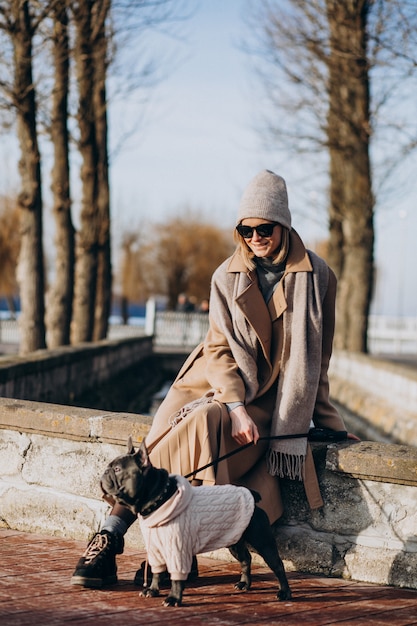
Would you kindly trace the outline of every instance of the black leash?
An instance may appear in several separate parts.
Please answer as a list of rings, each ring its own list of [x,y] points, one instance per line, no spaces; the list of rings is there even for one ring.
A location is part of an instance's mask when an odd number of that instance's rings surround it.
[[[255,444],[252,441],[233,450],[197,469],[183,477],[187,479],[190,478],[199,472],[204,470],[215,465],[224,460],[236,454]],[[301,438],[307,438],[310,433],[297,433],[295,434],[287,435],[283,435],[269,436],[259,437],[258,441],[267,440],[279,440]]]

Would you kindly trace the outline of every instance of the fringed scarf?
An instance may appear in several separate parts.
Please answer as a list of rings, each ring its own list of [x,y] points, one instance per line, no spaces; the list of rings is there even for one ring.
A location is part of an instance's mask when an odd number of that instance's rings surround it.
[[[328,287],[329,271],[327,264],[314,253],[308,252],[314,271],[289,272],[282,278],[287,307],[283,314],[283,345],[275,406],[272,419],[270,436],[289,435],[308,432],[315,405],[321,370],[322,350],[322,304]],[[236,302],[236,298],[250,285],[253,279],[247,272],[227,272],[226,266],[221,266],[214,276],[211,297],[211,313],[213,320],[225,335],[246,387],[245,405],[254,400],[258,391],[258,349],[261,355],[260,344],[250,323],[245,317]],[[269,474],[302,480],[304,476],[304,465],[307,448],[307,438],[281,440],[271,440],[267,458]]]
[[[327,289],[328,279],[328,266],[317,262],[312,258],[314,272],[303,272],[288,274],[285,280],[284,291],[288,307],[283,315],[283,347],[277,391],[277,397],[271,423],[271,435],[284,435],[308,432],[315,405],[321,369],[322,349],[322,302]],[[270,474],[300,480],[304,477],[304,464],[307,447],[307,438],[271,441],[268,456],[268,470]]]

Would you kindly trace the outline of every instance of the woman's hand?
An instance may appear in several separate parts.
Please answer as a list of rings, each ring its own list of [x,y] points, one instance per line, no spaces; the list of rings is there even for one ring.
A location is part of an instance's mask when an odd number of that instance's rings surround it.
[[[257,426],[247,412],[244,406],[239,406],[229,412],[232,428],[232,436],[239,444],[243,445],[252,442],[256,444],[259,438],[259,432]]]

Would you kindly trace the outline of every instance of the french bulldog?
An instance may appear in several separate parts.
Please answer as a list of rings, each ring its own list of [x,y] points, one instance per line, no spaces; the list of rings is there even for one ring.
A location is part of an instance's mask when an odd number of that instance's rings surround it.
[[[244,487],[230,485],[214,486],[193,486],[182,476],[168,474],[167,470],[154,467],[149,458],[144,441],[136,452],[129,437],[127,454],[118,457],[109,464],[100,481],[105,499],[112,498],[138,515],[152,573],[151,585],[143,588],[142,595],[146,597],[158,597],[161,579],[168,571],[171,581],[171,589],[163,604],[174,607],[182,605],[183,593],[194,555],[225,547],[229,548],[232,555],[239,561],[241,569],[240,579],[235,585],[235,590],[248,591],[251,585],[251,557],[248,545],[258,552],[277,577],[280,587],[277,596],[278,600],[290,600],[292,596],[283,564],[266,513],[256,505],[259,495]]]

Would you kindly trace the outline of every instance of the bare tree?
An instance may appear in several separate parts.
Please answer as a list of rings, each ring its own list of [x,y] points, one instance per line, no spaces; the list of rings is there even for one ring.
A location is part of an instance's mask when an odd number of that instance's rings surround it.
[[[72,9],[76,31],[75,59],[79,97],[78,118],[79,138],[79,148],[82,158],[81,176],[82,184],[82,194],[81,223],[76,240],[76,260],[72,338],[73,343],[101,339],[106,336],[111,302],[110,200],[108,168],[107,113],[106,84],[110,36],[106,31],[106,23],[111,4],[109,0],[90,0],[86,2],[72,2]]]
[[[13,315],[16,313],[14,299],[18,292],[18,287],[16,277],[16,266],[19,254],[20,246],[19,221],[19,213],[17,206],[16,199],[8,197],[4,197],[0,199],[0,295],[4,296],[8,303],[9,310]]]
[[[90,0],[86,2],[80,0],[71,4],[76,32],[75,57],[79,95],[79,105],[77,117],[80,136],[78,144],[82,159],[81,175],[82,189],[81,225],[77,235],[74,305],[71,342],[97,340],[106,336],[111,302],[111,281],[112,277],[110,235],[110,195],[108,174],[109,162],[107,129],[107,79],[109,63],[114,60],[111,54],[116,41],[121,41],[126,34],[132,35],[175,18],[180,12],[173,0]],[[143,79],[153,69],[139,64],[134,77]],[[108,25],[110,11],[115,32]],[[134,83],[129,83],[130,90],[134,90]]]
[[[129,231],[123,234],[121,244],[121,260],[119,277],[120,289],[120,296],[121,314],[124,325],[129,322],[129,301],[139,302],[145,300],[149,294],[141,292],[141,281],[136,280],[138,278],[135,264],[135,250],[138,243],[138,233]]]
[[[209,296],[210,282],[213,271],[231,252],[234,247],[231,233],[226,233],[192,216],[187,216],[171,220],[169,227],[162,232],[159,241],[157,255],[157,265],[161,273],[164,268],[164,292],[168,297],[168,307],[174,309],[178,299],[178,295],[183,292],[196,299],[200,300]]]
[[[330,48],[328,58],[328,102],[327,135],[330,160],[329,247],[329,262],[334,267],[339,279],[337,306],[335,347],[354,351],[367,351],[367,323],[372,295],[374,260],[374,226],[373,222],[374,200],[372,188],[370,157],[370,139],[369,72],[367,56],[367,30],[369,3],[364,0],[341,2],[326,0],[330,39]]]
[[[208,224],[187,212],[186,216],[172,219],[165,223],[163,229],[156,227],[146,227],[148,235],[145,242],[133,230],[125,235],[122,253],[123,257],[121,266],[120,279],[122,297],[126,300],[143,301],[151,296],[158,295],[167,296],[168,309],[175,309],[179,294],[184,292],[199,301],[209,297],[211,277],[214,270],[233,251],[234,247],[232,235]]]
[[[278,148],[294,150],[300,160],[306,154],[315,154],[306,169],[317,178],[317,163],[329,173],[329,261],[337,273],[339,284],[335,346],[354,351],[367,351],[367,320],[371,301],[373,280],[374,210],[374,172],[371,166],[371,142],[377,135],[377,126],[384,108],[396,92],[400,74],[403,78],[415,73],[415,43],[413,39],[417,17],[411,3],[394,0],[367,1],[363,0],[261,0],[255,7],[252,23],[263,67],[259,71],[275,111],[275,119],[268,124],[269,136]],[[403,127],[396,150],[391,152],[391,167],[384,166],[384,177],[415,145],[415,137],[407,137]],[[396,67],[396,80],[387,80],[387,67]],[[379,77],[378,70],[384,64],[384,76]],[[380,77],[386,86],[377,88]]]
[[[92,13],[94,0],[80,1],[72,5],[76,33],[75,58],[79,103],[77,118],[79,131],[79,149],[82,159],[81,173],[82,191],[80,226],[76,241],[76,264],[71,343],[91,341],[93,335],[94,319],[94,310],[97,286],[98,222],[97,200],[98,192],[97,169],[97,152],[93,96],[94,82],[94,67],[92,29]]]
[[[0,26],[9,36],[13,51],[13,65],[14,81],[9,93],[16,113],[17,125],[17,132],[21,153],[19,167],[21,182],[21,190],[18,197],[18,205],[20,212],[20,223],[21,243],[17,275],[20,287],[21,305],[20,329],[21,333],[20,350],[22,354],[46,347],[45,341],[44,300],[44,275],[42,241],[42,196],[40,158],[36,125],[37,113],[33,75],[33,39],[38,25],[44,16],[41,12],[38,16],[31,12],[32,7],[28,1],[20,0],[12,0],[0,4]]]
[[[106,89],[107,71],[109,60],[108,50],[111,40],[110,34],[106,32],[106,18],[110,9],[110,0],[106,0],[94,6],[93,19],[93,38],[94,72],[93,99],[97,153],[97,182],[98,186],[97,205],[98,222],[97,281],[93,334],[93,340],[99,340],[106,337],[111,306],[112,280],[110,226],[110,196],[108,162],[108,134]]]
[[[54,70],[54,84],[51,96],[52,102],[50,133],[54,151],[54,158],[52,172],[53,211],[55,218],[55,250],[56,254],[54,283],[48,294],[47,318],[48,334],[48,347],[52,348],[70,343],[70,328],[72,313],[74,273],[74,242],[75,236],[71,213],[70,182],[70,168],[69,161],[70,147],[68,125],[68,104],[70,60],[68,26],[68,13],[65,1],[56,5],[52,11],[52,51]]]
[[[120,49],[135,36],[158,25],[186,18],[181,12],[187,3],[174,0],[91,0],[72,2],[67,0],[21,1],[0,0],[0,30],[10,48],[2,48],[2,59],[5,63],[0,82],[1,97],[0,106],[12,107],[16,113],[19,139],[22,156],[20,164],[23,191],[20,195],[22,238],[19,273],[22,308],[22,353],[45,346],[44,273],[42,247],[42,192],[37,128],[39,124],[34,79],[34,38],[36,33],[36,51],[40,52],[37,78],[42,78],[43,114],[50,106],[52,119],[45,118],[54,149],[51,185],[54,203],[56,256],[55,277],[48,299],[48,339],[51,346],[106,337],[111,300],[110,200],[109,180],[107,72],[115,50]],[[80,175],[82,186],[80,225],[76,239],[72,220],[69,176],[70,144],[68,129],[68,111],[70,63],[74,58],[79,105],[76,119],[79,124],[71,127],[82,161]],[[141,59],[132,73],[130,66],[125,75],[148,84],[155,67]],[[53,79],[48,70],[44,42],[52,40]],[[68,42],[68,31],[76,38],[74,50]],[[130,90],[137,88],[137,83],[126,81]],[[68,14],[73,21],[68,27]],[[47,17],[46,26],[39,30]],[[8,72],[10,76],[8,83],[5,76]]]

